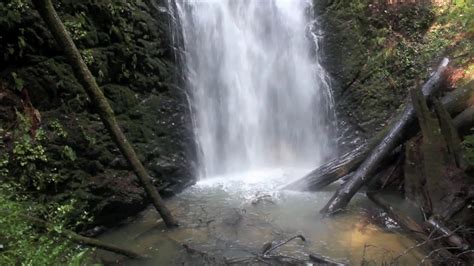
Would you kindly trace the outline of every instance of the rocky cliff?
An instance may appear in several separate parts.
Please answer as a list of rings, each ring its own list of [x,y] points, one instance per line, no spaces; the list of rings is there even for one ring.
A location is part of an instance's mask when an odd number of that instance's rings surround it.
[[[1,118],[2,152],[10,155],[10,162],[5,166],[10,172],[7,178],[47,179],[36,175],[40,174],[51,177],[41,186],[32,185],[41,195],[40,200],[60,202],[72,198],[77,202],[78,216],[84,209],[93,215],[96,224],[111,224],[120,219],[136,213],[145,207],[147,202],[144,192],[100,121],[82,88],[73,75],[72,71],[42,20],[28,1],[10,0],[0,3],[1,14],[0,19],[0,50],[4,52],[0,60],[0,79],[2,84],[0,94]],[[55,6],[92,72],[111,104],[119,122],[129,140],[134,146],[160,191],[166,196],[177,192],[194,182],[194,143],[192,138],[189,108],[186,95],[179,79],[179,70],[171,44],[168,12],[165,1],[126,1],[66,0],[55,2]],[[10,149],[19,137],[15,132],[19,125],[19,116],[25,116],[27,106],[34,110],[39,123],[38,128],[44,131],[46,137],[41,140],[47,160],[33,160],[34,171],[14,169],[14,151]]]

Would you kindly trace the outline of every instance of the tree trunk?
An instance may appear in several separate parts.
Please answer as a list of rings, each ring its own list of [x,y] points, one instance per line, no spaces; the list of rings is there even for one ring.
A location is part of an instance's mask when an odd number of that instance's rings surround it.
[[[461,142],[461,138],[459,137],[458,130],[455,126],[453,120],[448,112],[441,103],[440,101],[436,100],[434,102],[435,111],[439,122],[441,132],[444,137],[448,150],[449,154],[454,161],[456,166],[461,169],[465,169],[465,164],[464,159],[462,153]]]
[[[84,88],[90,99],[94,104],[101,119],[112,138],[138,177],[148,195],[151,199],[153,204],[161,216],[168,227],[176,226],[177,222],[166,207],[158,192],[152,183],[149,176],[130,143],[127,140],[120,128],[116,120],[112,109],[108,102],[82,58],[77,48],[55,10],[50,0],[33,0],[32,2],[49,28],[59,46],[63,48],[67,58],[70,62],[76,77]]]
[[[454,117],[462,112],[466,109],[474,104],[474,79],[468,83],[460,88],[457,89],[443,97],[442,102],[445,107],[450,114]]]
[[[384,138],[365,160],[358,169],[352,178],[340,187],[327,204],[321,211],[322,213],[331,214],[339,211],[345,208],[356,192],[371,179],[378,166],[391,152],[394,148],[402,143],[407,137],[407,129],[416,122],[415,111],[412,104],[410,102],[406,107],[401,117],[392,127]],[[422,91],[425,96],[431,95],[439,89],[445,80],[445,71],[449,60],[445,58],[438,67],[437,70],[423,86]]]
[[[469,187],[467,182],[468,178],[465,174],[463,169],[464,165],[463,157],[461,152],[460,139],[457,131],[448,112],[439,101],[433,99],[434,107],[434,112],[429,109],[426,101],[421,92],[417,90],[411,90],[412,102],[416,111],[422,135],[414,138],[406,144],[407,156],[405,171],[405,195],[410,199],[414,200],[422,209],[426,216],[430,216],[434,214],[445,219],[450,219],[450,213],[455,212],[464,206],[464,204],[469,197],[469,193],[466,193],[466,188]]]
[[[370,150],[370,145],[365,145],[357,149],[347,153],[336,159],[329,161],[298,180],[291,183],[282,188],[288,190],[313,191],[317,191],[347,175],[353,171],[361,164],[368,154]]]
[[[437,213],[442,205],[442,201],[450,191],[446,189],[450,186],[444,178],[446,168],[455,164],[454,157],[449,154],[446,142],[440,128],[440,124],[437,118],[429,109],[425,98],[421,92],[415,89],[410,91],[413,106],[416,112],[422,135],[422,143],[421,147],[422,157],[422,172],[425,179],[425,188],[430,201],[430,215],[434,212]]]
[[[458,247],[461,251],[465,251],[469,249],[470,247],[469,243],[459,236],[456,232],[451,230],[434,217],[430,217],[426,222],[426,223],[431,230],[431,231],[435,231],[442,235],[446,236],[446,242],[447,242],[451,245]],[[474,258],[474,254],[470,252],[472,256],[469,257]]]
[[[405,145],[405,151],[404,174],[404,193],[406,198],[414,202],[418,206],[420,207],[423,213],[429,212],[431,210],[431,206],[429,202],[429,198],[424,187],[425,181],[422,169],[419,164],[422,160],[421,156],[421,152],[419,151],[421,139],[420,135],[410,139]]]
[[[472,127],[474,127],[474,106],[471,106],[462,112],[453,119],[453,123],[456,128],[458,128],[458,131],[462,134],[466,134],[464,133],[469,132]]]

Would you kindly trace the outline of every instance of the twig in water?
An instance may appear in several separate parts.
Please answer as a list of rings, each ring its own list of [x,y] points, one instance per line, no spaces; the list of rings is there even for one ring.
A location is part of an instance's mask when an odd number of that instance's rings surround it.
[[[303,241],[307,241],[306,240],[303,235],[296,235],[283,242],[276,245],[266,250],[262,255],[265,258],[267,255],[268,254],[274,250],[286,244],[292,240],[298,238],[299,238]]]
[[[418,266],[423,265],[424,265],[425,260],[431,257],[433,254],[438,252],[442,250],[446,250],[461,249],[458,247],[441,247],[443,248],[439,248],[431,251],[428,255],[424,257],[418,265]]]
[[[450,235],[442,235],[438,237],[432,238],[431,237],[439,230],[435,228],[433,231],[431,231],[426,240],[411,247],[410,247],[401,253],[392,260],[393,261],[395,261],[399,259],[407,254],[412,250],[420,247],[431,242],[445,238],[449,237],[452,233],[453,234],[461,228],[462,227],[458,227],[452,231]],[[436,249],[439,250],[441,249]]]

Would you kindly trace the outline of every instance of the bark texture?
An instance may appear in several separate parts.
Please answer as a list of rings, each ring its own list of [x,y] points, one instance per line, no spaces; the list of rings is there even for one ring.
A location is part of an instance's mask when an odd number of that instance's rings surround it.
[[[464,133],[469,131],[474,125],[474,106],[471,106],[462,112],[454,118],[453,123],[459,130],[459,132]]]

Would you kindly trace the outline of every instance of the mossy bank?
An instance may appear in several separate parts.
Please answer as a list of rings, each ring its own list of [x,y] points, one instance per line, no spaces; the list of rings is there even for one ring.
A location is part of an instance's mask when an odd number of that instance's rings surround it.
[[[388,4],[388,1],[371,1],[367,0],[347,1],[333,0],[331,1],[315,1],[315,6],[318,17],[317,23],[322,27],[324,34],[321,38],[321,46],[324,56],[322,60],[332,79],[332,85],[339,122],[340,138],[343,149],[353,148],[383,128],[403,106],[406,101],[409,90],[425,80],[444,55],[451,59],[451,87],[462,86],[474,77],[473,57],[474,29],[474,7],[466,1],[455,1],[450,4],[435,6],[424,1],[415,1],[411,3]]]
[[[64,57],[61,48],[57,46],[49,31],[29,1],[9,0],[0,4],[0,50],[4,52],[0,60],[0,86],[1,129],[2,179],[22,183],[24,189],[37,194],[38,201],[51,202],[64,202],[74,199],[76,213],[70,217],[71,221],[86,210],[93,218],[92,224],[111,225],[126,217],[137,213],[147,205],[148,201],[134,174],[107,133],[94,109]],[[170,39],[169,20],[165,1],[76,1],[55,1],[55,6],[81,52],[85,61],[109,100],[120,124],[129,140],[134,146],[157,186],[163,195],[172,195],[194,182],[194,144],[192,137],[189,109],[186,95],[179,81],[179,73]],[[23,162],[18,162],[20,145],[27,146],[20,154],[30,158]],[[43,136],[38,139],[36,131]]]

